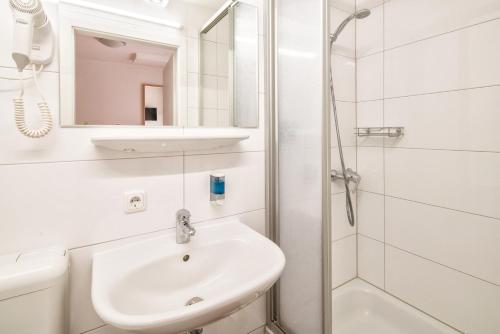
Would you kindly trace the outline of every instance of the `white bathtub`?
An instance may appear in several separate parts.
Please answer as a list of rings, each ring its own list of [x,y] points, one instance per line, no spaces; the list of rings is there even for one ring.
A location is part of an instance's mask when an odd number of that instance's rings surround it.
[[[334,290],[333,295],[333,334],[457,334],[458,332],[429,316],[393,297],[387,294],[381,290],[359,279],[356,279]]]

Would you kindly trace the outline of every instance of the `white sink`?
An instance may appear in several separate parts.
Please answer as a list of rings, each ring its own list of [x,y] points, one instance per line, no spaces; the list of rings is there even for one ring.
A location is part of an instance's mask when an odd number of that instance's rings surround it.
[[[177,244],[175,238],[175,229],[159,237],[132,243],[123,247],[95,254],[93,258],[92,279],[92,302],[97,313],[106,323],[122,329],[136,332],[172,334],[200,327],[226,316],[251,302],[267,291],[279,277],[285,265],[284,253],[274,243],[235,219],[227,222],[195,224],[196,234],[188,244]],[[196,302],[190,306],[186,304],[194,298]]]

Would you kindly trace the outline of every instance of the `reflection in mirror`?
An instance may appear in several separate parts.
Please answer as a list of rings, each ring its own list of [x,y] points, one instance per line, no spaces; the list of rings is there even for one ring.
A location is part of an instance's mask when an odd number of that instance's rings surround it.
[[[258,90],[258,24],[258,12],[257,7],[243,3],[238,3],[234,8],[234,57],[234,80],[234,106],[235,126],[242,127],[258,127],[258,113],[254,112],[259,109]]]
[[[134,126],[157,127],[167,126],[182,127],[229,127],[252,128],[259,126],[259,66],[263,66],[263,61],[259,56],[259,13],[257,5],[261,0],[183,0],[169,1],[166,7],[155,8],[155,15],[150,14],[151,6],[142,1],[127,9],[128,2],[115,0],[87,0],[91,2],[111,2],[127,13],[127,18],[109,11],[105,16],[96,9],[86,12],[67,4],[60,8],[61,126]],[[151,22],[143,19],[147,17],[165,17],[165,21]],[[135,14],[142,19],[134,19]]]
[[[241,127],[258,127],[258,11],[256,7],[239,1],[232,1],[223,6],[214,17],[210,19],[200,33],[200,53],[201,57],[200,70],[200,85],[201,92],[199,125],[222,127],[232,126]]]
[[[89,32],[75,31],[75,121],[77,125],[145,125],[152,126],[175,125],[175,118],[173,104],[174,89],[173,82],[175,56],[176,50],[170,47],[150,44],[122,38],[97,36]]]

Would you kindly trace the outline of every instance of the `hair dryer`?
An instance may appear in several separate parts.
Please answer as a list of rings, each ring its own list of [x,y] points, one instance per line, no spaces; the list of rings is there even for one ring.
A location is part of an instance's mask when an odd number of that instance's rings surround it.
[[[47,65],[52,61],[54,49],[53,33],[48,19],[39,0],[9,0],[10,6],[13,12],[14,18],[14,31],[12,56],[20,71],[26,67],[30,63],[38,65]]]
[[[52,61],[54,49],[53,33],[46,15],[41,4],[40,0],[8,0],[13,13],[14,19],[14,29],[12,49],[12,57],[16,64],[19,72],[19,78],[21,85],[21,91],[19,96],[14,99],[16,125],[20,132],[26,136],[33,138],[39,138],[44,136],[49,133],[52,127],[52,117],[48,106],[41,92],[37,79],[37,72],[36,65],[40,65],[40,71],[48,64]],[[42,101],[37,104],[41,115],[41,126],[37,129],[31,129],[26,126],[23,95],[24,93],[24,86],[23,71],[27,65],[31,65],[35,86],[41,97]]]

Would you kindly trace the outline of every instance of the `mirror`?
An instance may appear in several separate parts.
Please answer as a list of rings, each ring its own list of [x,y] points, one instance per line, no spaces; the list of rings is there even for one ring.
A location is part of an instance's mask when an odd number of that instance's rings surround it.
[[[206,127],[229,127],[252,128],[259,126],[259,60],[259,20],[259,10],[252,0],[235,0],[231,1],[213,0],[208,1],[178,0],[169,2],[165,8],[158,9],[172,14],[169,18],[178,22],[177,26],[152,27],[162,24],[133,19],[133,14],[127,20],[121,19],[109,23],[109,15],[86,14],[67,5],[60,9],[61,21],[61,126],[79,126]]]
[[[173,70],[176,59],[176,49],[167,46],[157,45],[122,38],[97,36],[93,33],[75,30],[75,125],[125,125],[172,126],[176,123],[173,107],[174,88],[172,84],[174,80],[173,75]]]
[[[219,126],[258,127],[258,113],[253,112],[258,109],[258,53],[258,15],[257,8],[246,3],[236,2],[210,21],[208,25],[203,28],[200,34],[200,77],[201,81],[200,124],[204,126]]]

